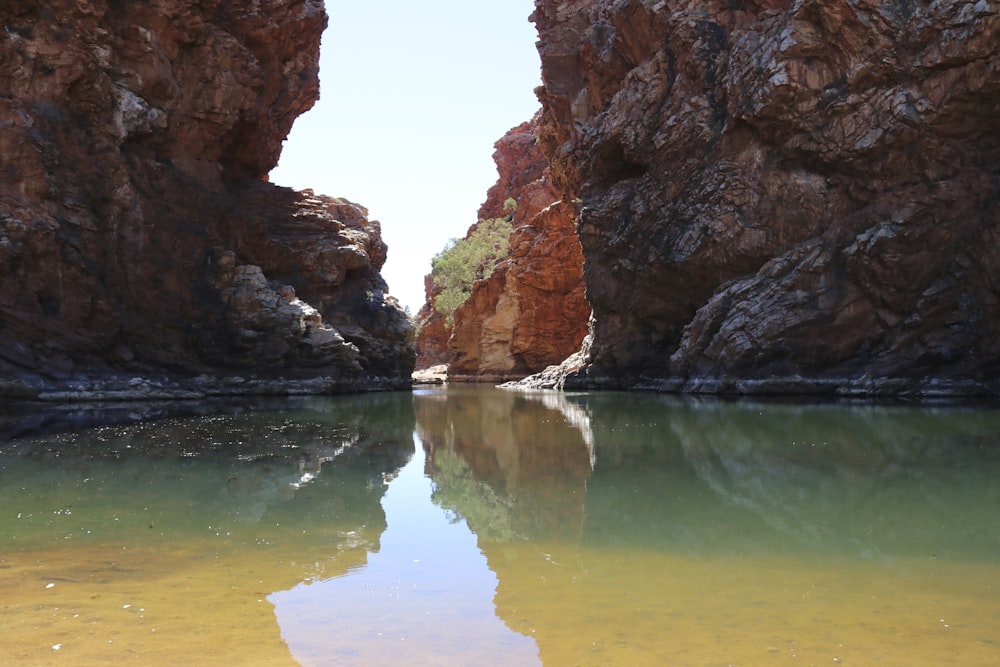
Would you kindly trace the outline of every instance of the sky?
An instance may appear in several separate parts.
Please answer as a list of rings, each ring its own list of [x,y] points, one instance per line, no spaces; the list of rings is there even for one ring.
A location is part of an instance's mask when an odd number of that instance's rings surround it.
[[[389,252],[383,272],[391,294],[415,314],[424,301],[423,278],[430,270],[430,260],[450,239],[463,237],[498,177],[492,157],[494,143],[511,128],[531,118],[540,106],[533,91],[540,83],[540,66],[535,44],[538,35],[529,20],[534,0],[384,0],[380,2],[325,0],[331,22],[322,39],[320,69],[320,99],[316,106],[297,120],[284,146],[279,164],[269,175],[273,183],[350,200],[369,209],[369,219],[380,221]]]

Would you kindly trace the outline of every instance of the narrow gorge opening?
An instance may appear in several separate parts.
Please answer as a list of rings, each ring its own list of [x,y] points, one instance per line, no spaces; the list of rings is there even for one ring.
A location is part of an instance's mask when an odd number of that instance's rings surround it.
[[[445,367],[451,380],[500,381],[520,379],[560,362],[580,348],[590,313],[582,284],[582,254],[575,233],[572,207],[561,205],[541,143],[541,105],[534,91],[542,80],[532,0],[511,3],[490,2],[471,10],[457,2],[436,3],[431,7],[397,6],[388,13],[341,2],[327,2],[330,21],[321,45],[319,103],[296,122],[272,179],[276,183],[348,198],[369,208],[369,218],[380,222],[389,257],[382,271],[390,296],[397,298],[414,322],[418,370]]]
[[[594,309],[587,355],[547,386],[656,389],[660,391],[885,394],[916,392],[997,394],[996,189],[997,8],[952,0],[900,13],[890,2],[864,9],[850,3],[695,6],[690,3],[530,0],[469,6],[456,1],[369,7],[338,1],[213,2],[15,1],[0,4],[0,20],[12,28],[0,43],[4,72],[0,98],[0,280],[0,397],[54,400],[332,392],[411,387],[414,353],[411,316],[422,302],[430,258],[480,219],[509,222],[509,257],[478,273],[447,340],[449,362],[457,377],[492,381],[559,360],[564,334],[585,319],[569,303]],[[581,260],[587,250],[586,293],[553,266]],[[321,104],[295,123],[319,96],[320,45],[327,22]],[[540,61],[545,72],[541,120],[533,119]]]
[[[538,34],[528,18],[535,7],[532,0],[491,0],[471,6],[456,0],[428,3],[395,2],[371,4],[326,0],[329,24],[323,36],[320,60],[320,99],[314,108],[298,118],[284,146],[279,166],[271,172],[272,183],[348,199],[369,208],[369,218],[380,221],[389,252],[383,274],[391,293],[413,314],[424,302],[423,277],[430,272],[431,258],[452,238],[464,237],[497,174],[491,155],[494,143],[513,127],[531,118],[540,106],[533,89],[540,84],[540,65],[535,43]]]

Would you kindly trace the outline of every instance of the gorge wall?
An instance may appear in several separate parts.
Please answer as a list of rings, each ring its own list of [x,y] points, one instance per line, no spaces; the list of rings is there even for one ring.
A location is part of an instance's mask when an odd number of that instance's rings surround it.
[[[0,44],[0,395],[42,398],[189,396],[269,392],[308,392],[408,386],[413,363],[412,329],[379,274],[387,252],[378,223],[367,219],[366,209],[350,202],[282,188],[265,182],[294,119],[317,100],[319,39],[328,20],[321,0],[145,0],[123,3],[106,0],[5,0],[0,9],[5,31]]]
[[[513,214],[510,256],[498,264],[488,278],[476,282],[468,299],[453,312],[453,327],[445,327],[445,317],[433,310],[434,284],[429,275],[426,284],[427,302],[419,312],[418,365],[447,363],[449,381],[502,381],[522,378],[559,362],[578,348],[586,334],[590,308],[585,299],[582,277],[583,257],[573,221],[574,207],[559,200],[548,173],[548,162],[538,142],[540,115],[510,130],[495,146],[494,158],[499,176],[478,213],[480,221],[509,215],[503,204],[513,198],[518,204]]]
[[[993,1],[760,0],[745,2],[662,0],[537,0],[535,14],[543,72],[541,135],[559,199],[579,200],[578,229],[585,259],[584,280],[594,317],[592,334],[573,363],[535,383],[571,387],[635,387],[708,392],[997,393],[1000,356],[1000,54],[1000,3]]]

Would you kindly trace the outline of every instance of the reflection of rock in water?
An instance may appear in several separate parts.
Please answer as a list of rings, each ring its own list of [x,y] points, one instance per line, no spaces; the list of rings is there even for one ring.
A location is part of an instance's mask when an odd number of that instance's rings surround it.
[[[596,458],[593,434],[591,425],[590,414],[584,406],[569,400],[564,392],[540,391],[542,392],[524,392],[524,396],[541,401],[547,408],[560,411],[565,417],[568,423],[578,429],[589,452],[591,469],[596,465]]]
[[[125,425],[105,425],[63,434],[19,438],[0,449],[0,535],[5,535],[0,587],[5,592],[0,621],[9,636],[0,639],[0,655],[17,655],[22,646],[44,646],[62,640],[69,651],[85,665],[119,655],[155,664],[170,656],[178,663],[293,664],[266,596],[307,582],[340,576],[367,563],[370,553],[377,552],[387,523],[381,504],[384,482],[413,456],[413,406],[409,393],[277,401],[265,412],[257,401],[199,418],[172,416]],[[39,575],[61,583],[51,591],[34,584]],[[74,609],[72,614],[52,614],[52,608]]]
[[[850,554],[871,558],[901,554],[946,553],[949,544],[980,544],[983,554],[1000,547],[997,522],[983,508],[1000,504],[1000,489],[987,478],[1000,462],[1000,417],[994,412],[832,405],[822,406],[706,401],[649,395],[631,397],[628,408],[612,395],[594,395],[587,399],[597,444],[598,465],[588,484],[586,540],[591,544],[647,544],[686,553],[786,553],[797,550],[828,554]],[[984,494],[985,501],[970,509],[966,500],[968,494]]]
[[[24,489],[36,489],[36,499],[14,489],[0,495],[0,502],[12,507],[44,501],[62,506],[91,507],[92,522],[100,522],[108,510],[102,503],[113,499],[117,507],[114,529],[147,542],[180,540],[202,536],[207,530],[248,545],[287,545],[305,555],[318,548],[316,557],[302,559],[303,567],[295,581],[320,575],[335,564],[342,550],[376,550],[386,520],[380,504],[386,478],[390,478],[412,457],[413,408],[409,394],[381,394],[370,396],[295,399],[283,402],[249,403],[224,413],[194,418],[172,417],[123,425],[109,425],[59,434],[19,439],[4,446],[0,460],[7,475],[16,474]],[[51,530],[50,524],[24,521],[16,527],[25,538]],[[280,410],[256,412],[263,404]],[[95,526],[87,535],[107,534]]]
[[[585,414],[554,395],[546,400],[516,393],[467,389],[419,392],[415,395],[419,433],[427,453],[428,473],[435,482],[434,502],[466,519],[471,529],[476,532],[481,542],[508,542],[524,538],[578,538],[583,523],[583,502],[588,478],[592,469],[592,446]]]

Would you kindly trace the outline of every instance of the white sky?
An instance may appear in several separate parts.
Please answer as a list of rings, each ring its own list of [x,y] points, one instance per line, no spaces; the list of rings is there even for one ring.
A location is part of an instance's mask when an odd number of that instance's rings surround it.
[[[331,25],[324,34],[321,52],[321,99],[314,108],[298,119],[284,147],[280,163],[269,177],[275,183],[347,199],[369,208],[370,219],[379,220],[390,252],[383,273],[391,293],[415,313],[423,302],[423,278],[430,270],[430,260],[451,237],[464,237],[497,174],[492,158],[493,144],[509,129],[529,119],[540,106],[533,92],[540,82],[535,28],[528,20],[534,0],[384,0],[377,2],[326,0]]]

